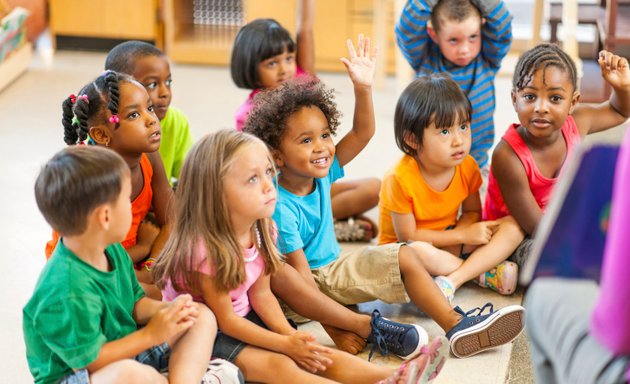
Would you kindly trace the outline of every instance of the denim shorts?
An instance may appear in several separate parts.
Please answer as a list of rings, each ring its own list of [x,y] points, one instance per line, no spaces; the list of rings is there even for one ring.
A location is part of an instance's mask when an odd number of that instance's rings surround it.
[[[168,362],[170,357],[171,351],[167,343],[162,343],[162,344],[155,346],[144,351],[133,358],[135,360],[143,364],[152,366],[154,368],[159,372],[165,372],[168,368]],[[60,384],[89,384],[89,374],[86,368],[78,371],[61,379]]]
[[[216,337],[212,353],[212,358],[221,358],[233,363],[238,355],[248,344],[227,335],[219,330]],[[244,318],[261,327],[268,329],[268,328],[253,309],[244,317]],[[297,325],[292,320],[288,320],[290,324],[293,328],[297,329]]]

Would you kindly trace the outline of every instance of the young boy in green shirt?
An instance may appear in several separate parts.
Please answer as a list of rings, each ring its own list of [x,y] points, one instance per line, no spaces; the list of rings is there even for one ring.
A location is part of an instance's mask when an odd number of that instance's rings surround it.
[[[131,260],[119,242],[123,240],[131,224],[131,185],[129,168],[122,158],[112,150],[94,146],[78,146],[67,148],[58,153],[42,169],[34,186],[38,206],[47,221],[61,236],[52,256],[42,271],[32,297],[23,309],[23,327],[29,367],[36,383],[102,383],[124,382],[133,383],[202,382],[211,372],[206,373],[217,329],[215,317],[206,306],[194,303],[189,295],[181,296],[169,303],[147,299],[135,276]],[[169,368],[168,380],[159,372]]]

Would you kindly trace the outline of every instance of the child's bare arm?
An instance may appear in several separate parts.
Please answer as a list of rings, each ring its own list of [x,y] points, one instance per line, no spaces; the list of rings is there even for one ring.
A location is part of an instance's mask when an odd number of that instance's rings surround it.
[[[528,180],[522,164],[515,153],[505,142],[501,141],[497,146],[492,157],[492,172],[497,181],[501,194],[510,213],[526,234],[533,235],[537,226],[541,219],[543,214],[534,197],[530,189]]]
[[[204,300],[216,316],[220,330],[230,336],[250,345],[285,354],[293,358],[295,354],[299,354],[308,356],[310,364],[299,364],[311,372],[325,369],[330,364],[330,360],[325,357],[329,349],[315,343],[313,338],[301,332],[295,332],[290,335],[282,335],[261,327],[238,315],[234,312],[230,296],[227,292],[218,290],[211,278],[203,274],[199,280]]]
[[[172,345],[175,340],[194,325],[198,314],[197,307],[189,295],[184,295],[169,303],[163,303],[144,298],[139,300],[134,307],[134,318],[145,320],[150,317],[146,326],[120,339],[105,343],[101,349],[96,360],[87,366],[88,372],[94,372],[114,362],[130,358],[153,346],[168,342]]]
[[[511,23],[513,18],[504,2],[500,0],[471,0],[471,3],[479,9],[483,21],[481,41],[482,48],[481,52],[485,61],[494,68],[499,69],[502,59],[506,56],[510,49],[512,38],[512,32]]]
[[[625,122],[630,116],[630,71],[627,59],[613,54],[607,51],[601,51],[598,60],[603,78],[612,88],[612,93],[609,100],[599,105],[594,105],[580,104],[576,106],[573,115],[581,135],[584,135],[608,129],[619,125]]]
[[[459,217],[455,227],[464,228],[481,220],[481,215],[482,207],[479,193],[478,191],[468,196],[462,203],[461,210],[461,216]]]
[[[309,74],[315,74],[315,49],[314,36],[315,0],[301,0],[298,4],[298,29],[296,41],[297,45],[297,51],[296,60],[299,67]]]
[[[408,0],[405,6],[398,22],[395,27],[395,32],[397,44],[405,58],[416,72],[420,71],[423,62],[429,52],[429,44],[432,43],[427,32],[427,26],[430,20],[433,7],[437,4],[437,0]]]
[[[353,83],[355,96],[355,106],[352,129],[340,141],[336,147],[336,155],[340,166],[342,167],[356,157],[368,143],[374,134],[375,130],[375,123],[374,110],[372,96],[372,85],[374,77],[376,64],[376,57],[377,49],[372,54],[370,44],[370,39],[361,34],[358,36],[358,44],[356,52],[352,40],[348,40],[349,59],[343,58],[341,59],[344,64]]]
[[[444,248],[450,246],[462,244],[478,245],[488,243],[492,236],[494,227],[498,224],[494,221],[477,222],[470,225],[457,227],[450,230],[436,230],[417,228],[415,219],[412,213],[404,214],[400,214],[392,212],[392,220],[395,232],[399,241],[403,242],[408,241],[421,241],[429,243],[438,248]]]
[[[248,295],[251,306],[271,331],[284,335],[289,335],[295,332],[286,319],[276,298],[273,294],[270,288],[270,275],[260,277],[248,291]]]
[[[302,248],[297,250],[286,254],[287,263],[297,270],[300,275],[304,278],[307,283],[313,285],[311,286],[318,287],[311,273],[310,267],[308,263],[307,259]]]
[[[147,154],[153,168],[153,175],[151,185],[153,193],[152,204],[158,223],[161,226],[160,233],[154,243],[151,252],[151,257],[157,258],[168,238],[170,233],[170,206],[174,201],[175,197],[172,189],[167,179],[163,164],[158,152]]]
[[[138,228],[137,241],[135,245],[126,250],[134,263],[144,260],[151,252],[152,247],[160,233],[160,228],[149,222],[142,222]]]

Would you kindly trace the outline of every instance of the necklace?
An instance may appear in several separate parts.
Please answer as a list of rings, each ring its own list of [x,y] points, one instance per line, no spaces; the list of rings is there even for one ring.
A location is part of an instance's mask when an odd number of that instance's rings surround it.
[[[261,247],[262,245],[261,236],[257,226],[255,227],[256,237],[258,247]],[[258,252],[256,251],[254,251],[253,255],[249,257],[243,257],[244,261],[247,262],[251,262],[255,260],[258,256]]]

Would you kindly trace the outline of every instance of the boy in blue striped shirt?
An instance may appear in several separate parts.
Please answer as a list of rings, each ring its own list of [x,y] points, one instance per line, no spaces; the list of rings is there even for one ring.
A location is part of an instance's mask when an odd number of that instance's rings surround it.
[[[480,166],[485,183],[488,173],[488,153],[494,142],[494,124],[493,117],[495,106],[494,78],[500,67],[501,61],[509,51],[512,39],[511,26],[512,17],[502,0],[408,0],[395,29],[397,42],[403,54],[417,74],[448,72],[468,97],[472,105],[472,116],[471,123],[472,137],[471,154]]]

